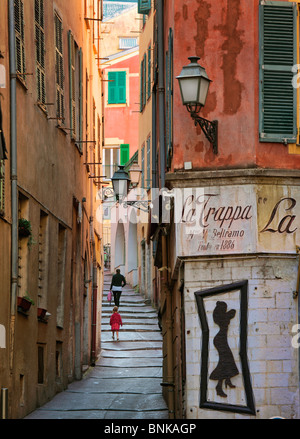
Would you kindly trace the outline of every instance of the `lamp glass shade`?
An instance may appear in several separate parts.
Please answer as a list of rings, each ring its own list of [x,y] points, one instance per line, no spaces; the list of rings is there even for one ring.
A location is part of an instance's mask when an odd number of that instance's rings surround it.
[[[179,82],[182,100],[183,104],[187,106],[187,107],[191,106],[198,107],[199,109],[205,105],[209,87],[211,81],[208,77],[204,68],[198,64],[199,57],[189,57],[190,65],[184,66],[180,74],[177,78]]]
[[[122,199],[127,196],[129,188],[130,180],[128,173],[124,170],[124,166],[119,166],[119,170],[115,172],[111,180],[112,180],[113,188],[117,199]]]
[[[198,103],[202,106],[204,106],[205,105],[209,87],[210,83],[211,82],[207,79],[203,77],[200,79],[199,92],[198,99]]]
[[[186,105],[192,103],[198,103],[199,95],[199,78],[188,77],[186,78],[182,78],[179,83],[180,85],[182,100],[183,104]]]
[[[138,163],[134,162],[130,168],[129,172],[130,176],[131,183],[133,186],[137,186],[139,184],[140,176],[142,172],[140,168],[139,167]]]

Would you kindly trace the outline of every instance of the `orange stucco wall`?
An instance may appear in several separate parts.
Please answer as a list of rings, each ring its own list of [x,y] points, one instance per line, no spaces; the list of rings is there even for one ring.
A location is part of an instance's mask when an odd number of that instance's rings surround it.
[[[174,27],[174,143],[173,170],[182,169],[185,162],[192,162],[193,169],[232,167],[300,168],[300,154],[290,154],[292,148],[276,143],[259,143],[258,119],[259,115],[259,51],[258,0],[181,0],[177,2],[170,2],[169,11],[165,16],[165,28]],[[195,127],[188,113],[181,103],[180,93],[177,78],[183,66],[189,63],[188,57],[194,55],[200,56],[200,63],[206,70],[208,75],[212,80],[206,105],[200,114],[205,118],[219,121],[219,153],[215,156],[210,145],[199,127]]]

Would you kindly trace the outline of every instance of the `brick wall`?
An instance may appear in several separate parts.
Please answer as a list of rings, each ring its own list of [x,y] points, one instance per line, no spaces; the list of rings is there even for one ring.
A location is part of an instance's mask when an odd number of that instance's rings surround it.
[[[186,352],[187,374],[186,389],[187,401],[186,412],[187,418],[226,418],[248,418],[254,416],[228,412],[203,409],[199,409],[200,391],[200,372],[202,332],[194,292],[204,290],[242,280],[248,280],[248,347],[247,352],[257,418],[267,419],[273,416],[282,416],[286,418],[299,418],[299,388],[298,349],[292,348],[292,326],[298,323],[298,300],[293,297],[296,285],[298,262],[295,256],[272,256],[252,256],[232,258],[218,258],[209,260],[195,259],[185,262],[185,286]],[[218,354],[213,345],[213,337],[220,329],[212,320],[213,301],[225,299],[229,309],[233,308],[238,311],[228,331],[228,341],[239,370],[239,293],[233,292],[225,295],[216,296],[205,304],[210,328],[210,354],[209,371],[218,360]],[[214,391],[216,381],[208,380],[208,397],[227,404],[245,404],[242,376],[240,375],[231,381],[236,385],[236,389],[226,389],[227,399],[218,397]]]

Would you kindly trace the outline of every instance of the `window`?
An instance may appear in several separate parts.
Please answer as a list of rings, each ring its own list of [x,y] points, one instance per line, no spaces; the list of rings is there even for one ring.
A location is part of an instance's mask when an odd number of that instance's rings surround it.
[[[38,103],[44,107],[46,102],[45,89],[45,43],[44,20],[44,0],[35,0],[35,34],[36,56],[36,67],[37,89],[37,99]]]
[[[151,0],[138,0],[138,13],[143,14],[149,14],[149,13],[151,10]]]
[[[121,144],[120,147],[120,165],[125,165],[129,160],[130,151],[129,144]]]
[[[20,80],[25,84],[25,78],[26,80],[25,74],[26,70],[25,65],[25,59],[24,26],[24,8],[22,0],[14,0],[14,11],[15,27],[16,63],[16,71]]]
[[[260,59],[259,98],[260,108],[259,133],[260,141],[265,142],[275,142],[296,143],[297,125],[296,109],[297,99],[297,90],[291,86],[293,75],[291,69],[297,62],[297,4],[289,2],[277,2],[265,0],[260,2],[259,13],[260,38],[259,51]]]
[[[119,49],[123,50],[125,49],[129,49],[137,46],[138,45],[137,40],[137,38],[133,37],[120,37],[119,40]]]
[[[124,71],[117,71],[115,72],[108,72],[108,104],[122,104],[126,103],[126,72]]]
[[[103,168],[106,181],[107,179],[111,179],[115,171],[117,171],[119,163],[119,147],[116,147],[112,148],[104,148],[103,155]]]
[[[63,44],[62,25],[62,21],[58,14],[55,11],[55,54],[56,60],[55,64],[56,72],[56,108],[57,118],[63,121],[64,119],[64,79],[63,56]]]

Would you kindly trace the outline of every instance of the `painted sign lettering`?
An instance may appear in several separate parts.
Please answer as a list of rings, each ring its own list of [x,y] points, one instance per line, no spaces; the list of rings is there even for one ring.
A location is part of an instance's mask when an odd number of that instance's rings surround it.
[[[275,221],[276,214],[280,214],[280,207],[284,207],[285,211],[288,212],[292,210],[296,205],[296,201],[294,198],[290,198],[286,197],[277,202],[272,211],[268,221],[264,228],[261,231],[261,233],[266,232],[283,234],[284,233],[291,234],[296,232],[297,228],[298,227],[294,227],[294,223],[297,215],[291,215],[291,214],[280,217],[280,221]]]

